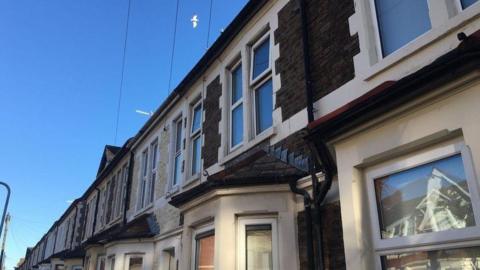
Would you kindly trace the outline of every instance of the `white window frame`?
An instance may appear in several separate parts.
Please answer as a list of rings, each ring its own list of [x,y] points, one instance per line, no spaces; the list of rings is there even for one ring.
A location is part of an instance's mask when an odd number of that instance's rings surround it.
[[[402,252],[417,252],[425,248],[432,249],[443,249],[453,247],[459,247],[459,242],[464,242],[465,246],[469,246],[468,241],[480,239],[480,220],[479,187],[474,170],[472,158],[470,150],[462,141],[457,140],[423,151],[414,155],[373,166],[365,171],[365,176],[369,206],[371,218],[371,225],[374,250],[376,257],[377,268],[381,269],[380,264],[380,256]],[[445,158],[456,155],[461,154],[470,195],[476,226],[466,228],[418,234],[409,236],[403,236],[386,239],[382,239],[374,184],[374,180],[386,176],[399,172],[404,171]]]
[[[149,150],[147,146],[141,153],[141,168],[137,194],[138,194],[137,201],[137,211],[139,211],[145,208],[146,204],[146,196],[148,185],[148,180],[149,154]]]
[[[103,259],[104,265],[104,270],[108,270],[107,267],[106,262],[107,264],[106,256],[104,255],[99,255],[98,257],[97,255],[96,266],[96,270],[100,270],[100,263]]]
[[[228,101],[227,102],[229,110],[229,114],[228,125],[229,126],[228,146],[229,152],[232,152],[241,147],[244,143],[245,138],[244,137],[244,132],[242,132],[242,138],[241,142],[236,145],[232,145],[233,141],[232,139],[233,131],[233,112],[238,106],[243,106],[242,112],[242,125],[245,130],[245,119],[244,114],[245,110],[244,105],[244,81],[243,79],[244,75],[242,61],[241,56],[228,70],[228,93],[227,97]],[[242,97],[232,104],[233,90],[233,71],[240,67],[242,75],[242,87],[241,91],[242,93]]]
[[[455,3],[457,7],[460,12],[467,9],[471,8],[479,4],[480,2],[480,1],[478,1],[470,6],[465,8],[463,6],[461,2],[461,0],[456,0]]]
[[[265,133],[269,132],[270,128],[271,130],[273,126],[273,106],[272,109],[272,126],[269,127],[259,133],[257,133],[257,110],[256,101],[257,103],[256,96],[256,91],[267,82],[267,81],[272,80],[272,96],[273,94],[273,79],[271,75],[264,78],[254,86],[251,87],[251,92],[253,104],[252,102],[252,110],[253,114],[252,119],[253,128],[254,136],[257,137]],[[272,97],[272,106],[273,104],[273,95]]]
[[[106,270],[115,270],[116,258],[115,254],[111,255],[109,255],[107,259],[108,261],[108,269],[106,266]]]
[[[256,95],[256,91],[265,83],[269,80],[272,80],[272,104],[274,100],[273,97],[273,89],[272,66],[272,39],[270,35],[270,31],[268,29],[261,37],[256,40],[250,48],[249,80],[248,91],[251,96],[252,103],[251,104],[251,110],[252,114],[251,116],[252,120],[251,120],[253,135],[252,133],[253,138],[260,136],[263,134],[268,132],[273,126],[273,121],[272,126],[268,128],[261,132],[257,133],[257,124]],[[254,53],[255,49],[261,45],[269,37],[269,65],[267,69],[255,78],[253,78],[253,69]],[[273,106],[272,108],[272,119],[273,117]],[[244,124],[246,121],[244,118]]]
[[[202,137],[201,139],[202,134],[203,118],[203,108],[202,97],[200,96],[196,102],[191,106],[189,132],[189,149],[190,147],[189,154],[189,170],[188,168],[189,176],[189,182],[200,177],[202,169],[202,157],[201,153],[202,145]],[[194,174],[193,172],[194,156],[193,152],[194,148],[194,142],[198,137],[200,140],[200,152],[199,171]],[[200,126],[197,130],[193,131],[194,117],[194,112],[197,107],[200,107]]]
[[[121,200],[122,200],[121,196],[121,192],[123,183],[122,174],[122,169],[120,168],[115,175],[115,187],[113,193],[114,199],[114,203],[112,209],[111,220],[109,221],[113,222],[121,215],[119,214],[120,210]]]
[[[259,38],[254,42],[250,49],[250,55],[249,76],[249,85],[252,86],[258,83],[258,81],[263,80],[261,79],[269,73],[271,77],[272,65],[272,40],[270,35],[270,31],[268,30]],[[268,45],[269,47],[269,55],[268,68],[261,73],[255,78],[253,78],[253,73],[254,53],[256,48],[258,48],[268,37],[269,39]]]
[[[191,256],[192,260],[191,267],[192,270],[196,270],[197,260],[197,236],[205,233],[212,232],[214,236],[215,241],[214,256],[214,269],[215,267],[216,257],[217,251],[216,253],[217,241],[215,228],[213,224],[208,224],[202,226],[195,229],[192,235],[192,252]]]
[[[237,270],[247,270],[246,259],[246,230],[247,226],[252,225],[271,225],[272,233],[272,256],[273,270],[279,270],[279,243],[278,234],[277,219],[272,217],[239,217],[237,224]]]
[[[100,201],[101,211],[99,211],[100,220],[99,229],[102,229],[104,226],[106,222],[106,214],[105,216],[106,210],[106,198],[108,193],[107,190],[106,184],[102,186],[99,196],[100,196]]]
[[[170,169],[171,173],[170,190],[173,190],[177,188],[182,184],[184,175],[184,169],[185,157],[183,154],[184,146],[184,134],[185,130],[184,125],[184,120],[182,115],[176,117],[172,122],[172,143],[171,164]],[[178,155],[183,155],[183,157],[180,164],[181,168],[181,175],[178,176],[178,179],[175,179],[176,159]],[[177,151],[176,147],[177,143],[177,131],[179,122],[182,129],[180,139],[180,149]]]
[[[394,54],[395,54],[403,48],[408,47],[412,43],[419,39],[423,36],[431,32],[434,27],[433,18],[429,12],[428,19],[430,20],[431,26],[430,30],[429,30],[413,39],[388,55],[384,57],[380,33],[379,24],[375,0],[369,0],[369,5],[372,18],[372,24],[374,29],[375,49],[377,61],[378,62]],[[430,11],[430,3],[428,3],[428,10]],[[432,0],[427,0],[427,2],[432,1]]]
[[[158,139],[155,139],[150,145],[150,152],[149,167],[150,165],[147,184],[148,184],[147,202],[147,206],[151,204],[155,201],[155,184],[158,174],[157,169],[158,171],[159,154],[159,150]]]
[[[145,254],[143,253],[131,253],[129,254],[125,254],[125,257],[124,270],[129,270],[130,264],[130,260],[133,258],[142,258],[142,270],[145,269]]]

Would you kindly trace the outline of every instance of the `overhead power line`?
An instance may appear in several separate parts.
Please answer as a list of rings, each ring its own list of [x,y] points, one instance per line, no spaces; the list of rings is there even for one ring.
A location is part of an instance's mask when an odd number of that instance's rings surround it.
[[[116,145],[117,141],[120,116],[120,112],[122,97],[125,68],[126,57],[127,45],[129,29],[130,12],[131,8],[131,0],[128,0],[127,17],[125,29],[124,42],[121,71],[121,77],[120,81],[119,94],[117,108],[116,120],[115,131],[114,144]]]
[[[209,42],[211,26],[212,12],[212,10],[213,0],[210,0],[209,15],[208,25],[207,34],[206,45],[206,49],[210,48],[209,47]]]
[[[168,93],[170,93],[171,89],[171,85],[172,79],[174,54],[175,52],[176,40],[177,28],[178,22],[179,4],[179,0],[177,0],[176,3],[176,8],[174,24],[174,30],[173,37],[171,54],[170,61],[169,82],[168,80]]]

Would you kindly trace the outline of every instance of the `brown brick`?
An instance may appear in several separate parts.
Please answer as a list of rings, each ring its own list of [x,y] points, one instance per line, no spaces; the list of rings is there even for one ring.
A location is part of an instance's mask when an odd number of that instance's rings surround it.
[[[222,91],[222,86],[220,82],[220,77],[218,76],[206,87],[206,96],[203,103],[205,114],[205,120],[203,124],[203,133],[205,142],[202,148],[202,152],[203,162],[204,168],[208,168],[218,162],[218,149],[221,143],[221,137],[219,133],[219,123],[221,119],[221,111],[219,101]]]

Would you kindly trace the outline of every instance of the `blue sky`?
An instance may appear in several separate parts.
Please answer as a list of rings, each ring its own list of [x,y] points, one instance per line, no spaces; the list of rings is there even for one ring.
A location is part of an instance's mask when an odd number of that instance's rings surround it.
[[[13,217],[7,242],[6,269],[11,269],[24,254],[26,247],[34,245],[68,206],[68,201],[80,196],[94,178],[104,145],[114,143],[115,126],[128,0],[0,0],[0,180],[10,184],[13,191],[9,211]],[[147,118],[135,113],[136,109],[153,111],[168,94],[168,76],[175,10],[175,0],[132,0],[129,36],[127,43],[126,66],[117,145],[135,134]],[[180,0],[176,52],[174,60],[172,88],[176,85],[205,52],[209,5],[209,0]],[[213,0],[211,44],[248,0],[224,1]],[[198,14],[199,26],[193,30],[190,19],[194,14]]]

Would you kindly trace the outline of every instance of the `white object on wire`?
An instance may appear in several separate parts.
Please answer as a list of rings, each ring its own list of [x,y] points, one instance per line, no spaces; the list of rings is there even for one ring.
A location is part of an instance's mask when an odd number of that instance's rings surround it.
[[[194,14],[191,19],[190,22],[191,20],[193,28],[196,28],[198,26],[199,18],[198,20],[198,15]]]

